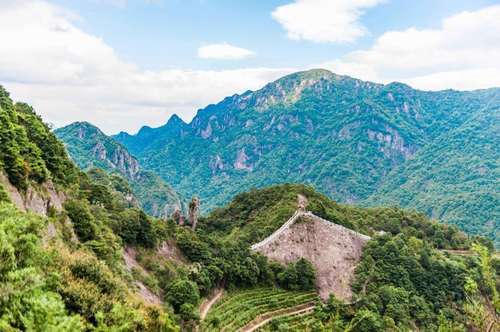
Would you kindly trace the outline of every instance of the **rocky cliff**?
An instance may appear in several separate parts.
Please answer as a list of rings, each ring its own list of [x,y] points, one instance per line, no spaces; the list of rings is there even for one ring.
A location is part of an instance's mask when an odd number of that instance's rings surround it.
[[[55,133],[64,143],[71,157],[82,169],[87,170],[94,168],[99,168],[104,170],[111,174],[120,174],[129,182],[132,189],[132,193],[145,211],[154,216],[161,217],[168,217],[177,209],[184,210],[184,204],[173,189],[153,172],[142,169],[137,159],[129,153],[124,146],[105,134],[96,127],[86,122],[78,122],[56,130]]]

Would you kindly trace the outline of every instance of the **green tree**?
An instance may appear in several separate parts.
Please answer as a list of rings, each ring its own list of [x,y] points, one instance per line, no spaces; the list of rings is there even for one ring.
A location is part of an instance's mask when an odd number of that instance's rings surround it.
[[[177,312],[179,312],[183,304],[188,304],[195,305],[200,301],[200,296],[198,288],[195,282],[185,279],[177,279],[171,283],[167,290],[167,299],[172,305]]]

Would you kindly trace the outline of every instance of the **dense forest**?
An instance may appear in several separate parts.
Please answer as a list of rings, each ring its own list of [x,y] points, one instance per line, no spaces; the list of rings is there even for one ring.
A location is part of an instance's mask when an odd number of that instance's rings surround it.
[[[284,182],[309,184],[339,202],[361,204],[366,206],[391,205],[417,209],[432,218],[455,224],[469,233],[486,236],[498,242],[500,203],[497,180],[500,168],[499,126],[500,92],[498,88],[470,91],[421,91],[401,83],[379,84],[336,74],[320,68],[291,74],[269,83],[261,89],[227,97],[198,111],[189,124],[174,116],[164,125],[157,128],[144,127],[135,135],[123,133],[113,136],[134,154],[144,167],[157,173],[184,197],[200,195],[205,211],[227,203],[240,192]]]
[[[187,221],[183,226],[170,219],[160,219],[149,216],[127,197],[133,190],[126,178],[97,169],[82,172],[69,158],[63,145],[29,105],[12,102],[7,92],[0,88],[0,167],[5,179],[0,186],[0,331],[167,331],[194,330],[198,325],[202,330],[219,329],[229,318],[233,327],[243,326],[262,312],[293,305],[314,304],[310,328],[316,331],[387,331],[391,330],[456,331],[485,328],[499,312],[500,263],[490,240],[466,235],[453,226],[427,220],[425,215],[392,207],[364,208],[340,204],[308,186],[285,184],[239,194],[227,205],[199,218],[197,229]],[[355,294],[352,303],[343,303],[332,297],[325,303],[318,301],[314,294],[316,275],[311,263],[303,259],[288,265],[281,265],[251,251],[249,245],[271,234],[294,212],[298,193],[309,199],[308,209],[326,219],[372,237],[365,248],[352,285]],[[229,293],[202,323],[199,305],[213,290],[222,287]],[[45,210],[38,215],[24,210],[15,197],[15,192],[26,201],[37,195],[47,198]],[[228,315],[230,307],[246,303],[246,307],[239,307],[241,316]],[[60,208],[54,203],[51,191],[56,191],[63,202]],[[275,329],[287,329],[286,322],[275,321]],[[243,308],[257,308],[262,311],[246,312]],[[453,250],[461,250],[468,255],[456,255]]]

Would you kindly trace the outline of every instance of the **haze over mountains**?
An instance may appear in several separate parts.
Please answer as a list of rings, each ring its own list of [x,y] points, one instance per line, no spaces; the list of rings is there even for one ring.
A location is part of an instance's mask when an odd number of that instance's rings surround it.
[[[498,121],[500,102],[500,88],[464,92],[451,90],[435,92],[418,91],[402,83],[380,84],[364,81],[318,69],[288,75],[258,90],[228,97],[219,103],[200,110],[188,125],[174,114],[165,125],[158,128],[143,127],[135,136],[123,132],[113,137],[137,157],[143,167],[156,173],[184,197],[200,195],[204,211],[225,203],[236,194],[254,187],[261,187],[276,183],[293,182],[310,184],[337,201],[368,205],[393,204],[417,209],[434,218],[456,224],[470,233],[486,235],[498,242],[499,202],[498,176],[500,155]]]

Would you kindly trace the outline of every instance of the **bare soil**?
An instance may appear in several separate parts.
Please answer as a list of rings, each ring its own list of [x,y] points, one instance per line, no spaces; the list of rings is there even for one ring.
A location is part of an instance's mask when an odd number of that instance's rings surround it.
[[[363,247],[370,238],[367,236],[330,222],[308,213],[304,213],[297,221],[282,231],[270,241],[255,250],[271,259],[284,264],[288,264],[302,258],[309,260],[313,265],[316,271],[316,287],[321,298],[325,300],[333,293],[337,299],[349,302],[352,296],[351,287],[355,269],[361,257]]]

